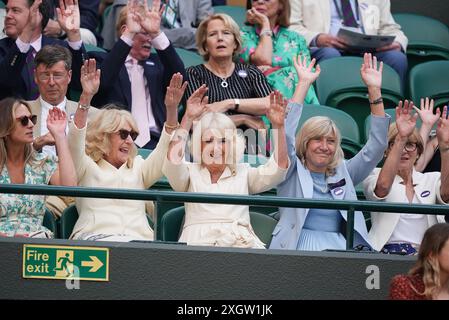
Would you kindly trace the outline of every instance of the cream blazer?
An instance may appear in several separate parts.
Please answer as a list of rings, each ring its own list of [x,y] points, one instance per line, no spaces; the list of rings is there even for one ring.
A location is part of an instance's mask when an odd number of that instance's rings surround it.
[[[331,0],[295,0],[290,2],[291,6],[291,24],[290,29],[295,31],[304,36],[308,44],[320,33],[329,33],[331,22]],[[406,50],[408,42],[407,38],[401,30],[400,26],[393,19],[390,9],[390,0],[358,0],[359,8],[362,23],[366,34],[373,35],[392,35],[396,36],[395,41],[399,42],[404,50]]]
[[[440,195],[440,187],[441,181],[439,172],[420,173],[413,169],[413,183],[417,185],[414,188],[416,197],[418,200],[417,204],[445,204]],[[374,249],[380,251],[390,238],[400,218],[400,214],[395,214],[383,212],[372,212],[371,219],[372,226],[368,236]],[[401,182],[404,180],[398,176],[395,177],[389,194],[383,198],[378,197],[374,192],[381,168],[377,168],[363,181],[364,193],[367,200],[390,202],[396,202],[409,203],[406,194],[405,187]],[[439,222],[445,222],[444,215],[427,215],[428,223],[429,227]]]
[[[77,172],[79,186],[121,189],[147,189],[162,177],[162,165],[166,156],[171,136],[163,129],[158,145],[145,160],[140,156],[136,156],[132,167],[128,167],[126,162],[118,169],[103,159],[95,163],[85,152],[85,143],[86,127],[78,130],[72,122],[69,129],[69,142],[70,148]],[[153,240],[153,234],[146,217],[144,201],[116,199],[76,198],[76,206],[79,214],[79,218],[74,228],[71,238],[76,238],[83,234],[97,234],[124,235],[139,239]]]

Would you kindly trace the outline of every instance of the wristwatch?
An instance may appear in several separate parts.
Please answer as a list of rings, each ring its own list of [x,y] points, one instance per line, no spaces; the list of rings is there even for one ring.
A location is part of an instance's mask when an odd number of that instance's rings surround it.
[[[80,103],[78,105],[79,108],[86,111],[89,110],[90,106],[91,105],[84,105]]]
[[[240,100],[237,98],[235,98],[234,101],[234,111],[238,111],[238,109],[240,105]]]

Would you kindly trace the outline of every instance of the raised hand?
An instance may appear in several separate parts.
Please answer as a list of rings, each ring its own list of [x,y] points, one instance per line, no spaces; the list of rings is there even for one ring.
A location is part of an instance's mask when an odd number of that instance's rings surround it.
[[[126,31],[127,31],[132,34],[130,35],[132,36],[137,33],[141,32],[141,27],[138,18],[137,13],[139,9],[139,7],[136,0],[128,0],[127,8],[128,8],[127,12],[126,27]]]
[[[80,13],[78,4],[78,0],[59,0],[60,7],[56,9],[58,23],[60,24],[61,29],[65,31],[70,38],[70,35],[75,33],[78,34],[80,30]]]
[[[401,100],[396,108],[396,126],[398,130],[400,137],[406,138],[410,136],[413,132],[415,128],[418,114],[412,115],[412,111],[414,106],[412,101],[405,100],[404,103]]]
[[[53,108],[49,110],[49,113],[47,119],[47,127],[52,136],[57,140],[58,138],[65,137],[65,132],[67,124],[67,122],[66,113],[58,108],[57,107],[53,107]]]
[[[39,10],[39,7],[42,2],[42,0],[36,0],[31,6],[29,10],[28,21],[20,35],[21,40],[28,43],[31,42],[32,37],[37,28],[41,29],[42,15]]]
[[[194,120],[200,117],[203,113],[207,111],[206,104],[207,106],[208,101],[208,97],[205,95],[208,89],[204,84],[196,90],[189,98],[187,101],[187,107],[185,115],[186,116],[191,120]]]
[[[436,133],[440,150],[445,150],[449,148],[449,127],[448,110],[448,106],[444,106],[442,114],[438,122]]]
[[[361,67],[360,73],[363,81],[367,87],[378,88],[380,89],[382,84],[382,80],[383,62],[380,62],[379,67],[377,61],[377,57],[372,55],[371,53],[364,53],[364,61]]]
[[[183,76],[178,72],[173,75],[171,79],[170,83],[167,89],[165,97],[165,104],[167,109],[177,109],[181,100],[183,96],[188,83],[186,80],[183,84]]]
[[[81,68],[81,79],[80,79],[83,90],[82,95],[90,98],[91,99],[98,91],[100,84],[101,69],[96,70],[96,63],[95,59],[89,59],[85,60],[83,65]]]
[[[278,128],[284,126],[285,111],[287,104],[287,100],[283,98],[282,94],[277,90],[270,93],[270,105],[265,114],[272,124],[274,128]]]
[[[164,6],[161,7],[161,0],[153,0],[152,6],[149,10],[148,6],[147,1],[144,1],[144,10],[137,11],[137,18],[143,30],[149,34],[151,38],[154,38],[160,34],[161,17],[164,11]]]
[[[427,96],[424,100],[423,97],[420,102],[420,109],[415,106],[414,107],[415,110],[418,114],[422,121],[422,125],[425,125],[430,128],[437,122],[440,117],[440,110],[438,109],[436,110],[436,114],[433,113],[434,104],[434,100],[432,99],[431,98],[430,102],[428,97]]]
[[[320,66],[318,65],[316,66],[315,71],[313,71],[314,65],[315,67],[316,59],[314,58],[312,59],[309,65],[307,65],[307,56],[298,55],[297,57],[293,57],[293,63],[299,78],[299,83],[304,83],[310,85],[318,78],[321,72]]]

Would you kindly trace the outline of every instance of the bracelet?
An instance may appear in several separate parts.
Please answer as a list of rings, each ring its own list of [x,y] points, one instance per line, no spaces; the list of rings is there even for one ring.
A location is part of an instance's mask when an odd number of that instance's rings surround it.
[[[381,97],[373,101],[368,102],[372,105],[374,105],[378,104],[383,103],[383,98]]]
[[[234,100],[234,111],[238,111],[240,104],[240,99],[236,98]]]
[[[168,125],[166,121],[164,124],[165,128],[174,130],[178,128],[179,126],[179,121],[177,124],[172,126],[173,125]]]
[[[274,36],[273,35],[273,34],[272,30],[266,29],[264,30],[262,30],[259,35],[260,37],[266,35],[270,37]]]
[[[85,111],[89,110],[90,106],[91,105],[84,105],[80,103],[78,104],[78,108],[79,108]]]

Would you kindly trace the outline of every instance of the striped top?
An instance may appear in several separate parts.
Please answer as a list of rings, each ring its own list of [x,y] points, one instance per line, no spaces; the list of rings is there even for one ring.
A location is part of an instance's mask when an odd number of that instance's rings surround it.
[[[187,99],[191,94],[203,84],[208,85],[208,91],[209,103],[219,102],[224,100],[237,98],[241,99],[258,98],[262,98],[268,96],[272,90],[265,77],[261,71],[256,66],[243,64],[239,63],[235,63],[235,67],[234,71],[230,77],[226,78],[226,82],[228,83],[228,87],[224,88],[220,85],[224,80],[210,71],[202,64],[187,68],[186,71],[188,78],[188,85],[185,98]]]

